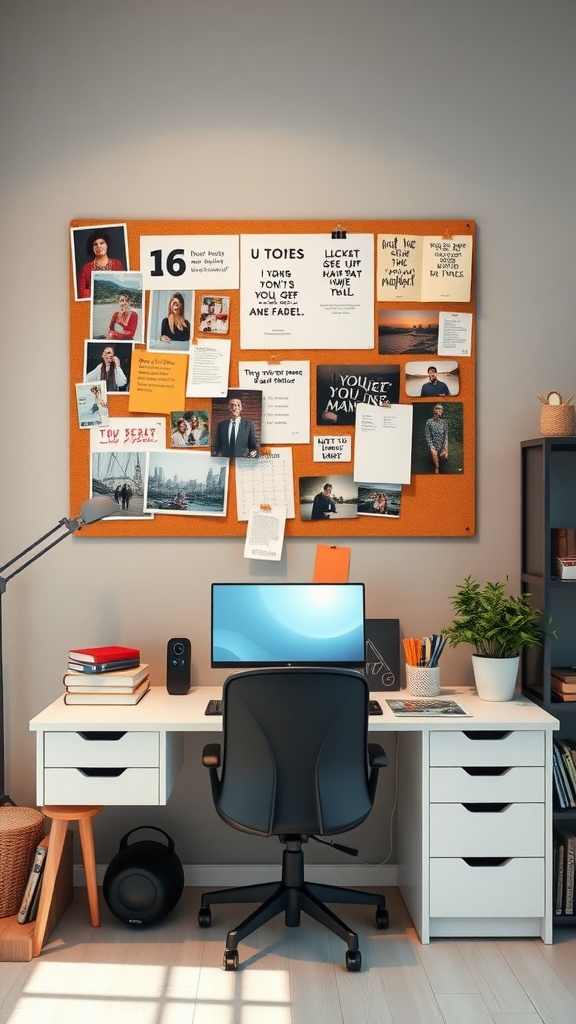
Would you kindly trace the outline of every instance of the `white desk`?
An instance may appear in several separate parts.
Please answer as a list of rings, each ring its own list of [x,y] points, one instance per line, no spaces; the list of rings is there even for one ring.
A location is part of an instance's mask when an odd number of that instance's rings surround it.
[[[522,697],[506,703],[481,702],[471,689],[443,691],[442,696],[455,698],[472,717],[432,718],[398,718],[388,709],[385,693],[374,693],[385,713],[369,720],[370,732],[398,733],[398,875],[400,889],[423,944],[435,936],[540,936],[546,944],[552,942],[552,732],[560,726],[557,720]],[[153,687],[137,706],[65,706],[62,696],[29,722],[37,736],[37,804],[165,805],[183,761],[183,733],[221,731],[221,719],[203,714],[208,699],[221,696],[221,688],[201,686],[184,696],[170,696],[163,687]]]

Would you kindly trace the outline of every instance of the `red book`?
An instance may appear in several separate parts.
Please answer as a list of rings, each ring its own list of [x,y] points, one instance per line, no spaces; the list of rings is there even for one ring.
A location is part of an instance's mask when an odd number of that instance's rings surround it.
[[[90,663],[99,663],[140,659],[140,651],[137,649],[119,646],[110,646],[108,647],[100,647],[72,650],[69,653],[69,660]]]

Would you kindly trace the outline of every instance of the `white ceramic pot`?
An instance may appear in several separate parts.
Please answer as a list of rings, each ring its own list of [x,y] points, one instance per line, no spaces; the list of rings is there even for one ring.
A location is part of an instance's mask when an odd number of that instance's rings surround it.
[[[488,701],[509,701],[513,698],[518,672],[520,656],[508,658],[492,658],[476,655],[472,655],[473,668],[477,692],[480,699]]]

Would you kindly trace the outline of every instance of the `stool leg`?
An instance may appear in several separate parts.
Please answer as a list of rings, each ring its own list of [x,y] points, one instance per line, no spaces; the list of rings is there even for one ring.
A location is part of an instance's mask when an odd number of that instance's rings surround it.
[[[62,855],[68,822],[64,820],[54,819],[51,826],[48,848],[44,869],[37,916],[34,929],[33,944],[33,957],[37,957],[41,951],[53,898],[54,890]]]
[[[100,926],[100,919],[94,843],[93,831],[91,818],[84,818],[79,820],[79,833],[85,873],[90,916],[92,926],[96,927]]]

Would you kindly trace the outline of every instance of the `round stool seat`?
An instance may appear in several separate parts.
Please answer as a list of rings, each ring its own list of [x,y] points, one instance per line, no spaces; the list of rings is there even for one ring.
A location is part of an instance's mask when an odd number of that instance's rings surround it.
[[[41,808],[44,815],[53,819],[68,821],[80,820],[92,817],[103,810],[103,806],[83,806],[85,805],[72,806],[68,805],[64,806],[58,806],[46,805]]]

